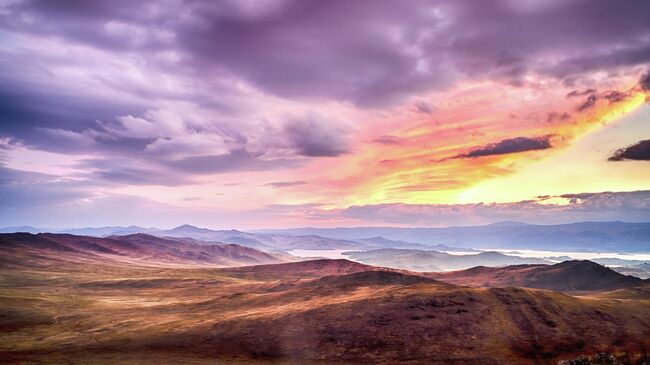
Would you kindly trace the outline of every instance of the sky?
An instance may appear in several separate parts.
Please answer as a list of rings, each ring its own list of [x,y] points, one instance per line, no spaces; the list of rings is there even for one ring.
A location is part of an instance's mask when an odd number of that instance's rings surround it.
[[[593,220],[650,221],[650,2],[643,0],[471,0],[355,1],[330,0],[206,1],[38,1],[0,0],[0,226],[70,227],[124,225],[170,227],[186,223],[215,228],[268,228],[314,226],[440,226],[486,224],[506,220],[548,224]]]

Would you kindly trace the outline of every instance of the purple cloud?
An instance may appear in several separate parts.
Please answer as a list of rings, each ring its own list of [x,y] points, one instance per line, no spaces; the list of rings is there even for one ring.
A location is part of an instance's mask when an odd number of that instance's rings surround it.
[[[518,137],[507,139],[472,150],[465,154],[459,155],[455,158],[475,158],[487,156],[508,154],[536,150],[541,150],[548,149],[552,147],[549,136],[545,136],[543,137],[530,138],[526,137]]]
[[[610,91],[605,93],[603,96],[606,100],[608,100],[610,104],[612,104],[620,102],[626,99],[629,95],[628,93],[617,91],[613,90],[615,91]]]
[[[272,182],[264,184],[264,186],[267,186],[275,188],[282,188],[296,186],[308,184],[306,181],[282,181]]]
[[[577,90],[574,90],[570,92],[566,95],[567,98],[571,98],[579,96],[584,96],[592,94],[596,92],[596,91],[597,90],[589,88],[591,89],[586,89],[581,91]]]
[[[316,1],[289,0],[264,2],[210,1],[172,2],[118,0],[110,3],[94,2],[11,1],[0,4],[0,36],[4,41],[0,56],[0,138],[10,138],[28,149],[66,154],[102,156],[85,161],[86,178],[103,184],[182,185],[197,180],[194,175],[297,168],[313,158],[334,157],[353,152],[351,137],[353,121],[338,123],[332,115],[315,114],[316,107],[300,103],[328,103],[375,112],[405,101],[412,111],[431,114],[435,107],[419,99],[425,93],[442,91],[464,82],[494,80],[522,86],[529,75],[572,83],[587,100],[580,108],[590,108],[595,101],[592,85],[582,79],[589,73],[602,70],[612,77],[646,67],[650,60],[650,2],[641,0],[614,2],[606,0],[528,1],[497,0],[489,3],[466,0],[414,0],[406,6],[401,1]],[[460,157],[468,158],[551,148],[549,139],[518,137],[478,148]],[[373,142],[388,144],[399,143],[399,139],[386,134]],[[639,87],[650,90],[650,73],[639,81]],[[615,103],[624,95],[612,93],[601,96]],[[549,115],[549,121],[568,119],[566,114]]]
[[[417,112],[425,114],[431,114],[433,113],[435,108],[429,103],[425,101],[420,100],[415,103],[415,108]]]
[[[484,3],[465,1],[419,0],[404,6],[400,1],[356,2],[287,0],[252,6],[246,2],[219,2],[163,3],[147,1],[137,3],[88,4],[70,3],[53,5],[47,2],[26,1],[6,4],[0,23],[6,31],[59,37],[68,41],[117,52],[149,53],[176,52],[182,61],[172,63],[156,60],[155,65],[178,68],[171,71],[217,75],[224,73],[240,77],[270,93],[290,98],[328,98],[375,106],[426,90],[446,87],[457,80],[478,75],[519,83],[527,73],[540,73],[564,79],[574,78],[586,72],[647,63],[650,59],[647,18],[650,7],[646,1],[613,2],[605,0],[590,1],[515,2],[506,0]],[[181,11],[186,17],[175,16]]]
[[[584,111],[593,107],[598,99],[598,96],[592,94],[587,97],[585,101],[576,108],[576,110],[580,112]]]
[[[637,160],[650,161],[650,139],[640,141],[630,146],[616,150],[608,159],[610,161]]]
[[[373,140],[376,143],[390,145],[399,144],[403,141],[399,137],[390,135],[383,135]]]
[[[51,55],[45,51],[4,49],[0,58],[0,137],[10,135],[41,149],[82,152],[87,146],[64,142],[45,133],[33,133],[35,127],[94,134],[102,129],[96,121],[110,121],[125,115],[140,116],[163,103],[186,103],[212,111],[221,131],[243,141],[250,126],[242,122],[256,106],[230,81],[243,80],[267,94],[293,100],[330,100],[350,102],[362,107],[381,108],[428,91],[444,89],[464,80],[495,79],[521,85],[526,75],[536,74],[574,82],[593,70],[614,71],[620,67],[646,65],[650,60],[650,32],[645,14],[650,12],[648,1],[613,2],[605,0],[591,1],[588,5],[581,1],[519,2],[504,0],[485,4],[472,1],[416,0],[405,6],[400,1],[356,2],[288,0],[251,5],[247,2],[219,2],[197,1],[186,3],[143,1],[135,5],[122,0],[111,4],[67,2],[63,4],[37,1],[9,2],[1,6],[0,29],[6,39],[23,35],[57,41],[56,47],[88,47],[82,55]],[[126,136],[118,139],[103,139],[94,150],[131,156],[149,142]],[[94,84],[85,90],[84,84],[58,80],[50,69],[57,65],[75,66],[89,73]],[[106,60],[148,65],[142,72],[146,83],[129,78],[122,63],[114,72],[101,73],[112,64]],[[347,148],[329,148],[299,144],[298,152],[309,157],[343,154]],[[414,106],[419,112],[430,113],[433,107],[419,100]],[[124,97],[102,94],[97,90],[111,90]],[[172,80],[174,87],[164,88],[165,80]]]
[[[650,71],[647,72],[647,73],[642,76],[639,82],[640,87],[644,90],[649,91],[650,91]]]
[[[348,131],[342,127],[338,127],[332,123],[328,123],[320,117],[316,115],[310,115],[305,118],[295,118],[289,121],[285,126],[283,131],[286,135],[287,141],[289,146],[295,149],[298,154],[310,157],[335,157],[349,152],[349,142],[347,136]]]

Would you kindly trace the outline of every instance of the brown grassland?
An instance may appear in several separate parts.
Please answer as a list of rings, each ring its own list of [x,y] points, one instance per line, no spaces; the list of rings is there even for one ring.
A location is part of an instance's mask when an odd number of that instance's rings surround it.
[[[190,364],[323,364],[327,363],[418,364],[542,364],[602,351],[625,351],[638,354],[650,345],[650,297],[644,285],[599,293],[583,293],[579,296],[541,289],[456,286],[432,279],[426,275],[378,268],[342,260],[321,260],[230,268],[191,267],[113,260],[74,260],[70,254],[35,250],[18,257],[19,251],[5,250],[0,267],[0,359],[3,364],[91,364],[114,363],[151,364],[179,363]]]

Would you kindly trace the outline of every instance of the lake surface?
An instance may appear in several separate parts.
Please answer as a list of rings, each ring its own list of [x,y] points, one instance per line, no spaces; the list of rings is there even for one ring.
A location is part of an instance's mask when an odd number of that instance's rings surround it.
[[[620,253],[596,252],[569,252],[532,250],[512,249],[486,249],[485,251],[496,251],[507,255],[532,258],[538,258],[564,256],[568,256],[574,259],[580,259],[585,260],[601,258],[615,258],[627,260],[645,260],[650,261],[650,253],[632,253],[628,254]],[[345,259],[352,260],[351,258],[343,254],[345,252],[356,251],[354,250],[292,250],[287,252],[294,256],[304,258],[317,258],[340,259]],[[454,255],[466,255],[477,254],[480,252],[448,251],[439,251]]]

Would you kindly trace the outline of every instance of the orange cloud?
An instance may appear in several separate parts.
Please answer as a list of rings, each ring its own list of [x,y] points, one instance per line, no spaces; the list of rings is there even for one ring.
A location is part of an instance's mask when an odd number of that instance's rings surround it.
[[[644,104],[648,92],[634,85],[637,79],[631,77],[627,82],[616,85],[616,91],[595,91],[572,97],[566,97],[570,90],[558,83],[527,88],[491,83],[468,85],[444,95],[443,101],[436,105],[436,113],[395,112],[378,123],[380,127],[370,127],[361,131],[357,137],[359,147],[355,154],[326,161],[318,161],[307,168],[308,173],[319,175],[321,198],[338,207],[356,205],[399,202],[406,203],[454,203],[464,190],[485,180],[514,173],[528,164],[562,152],[576,141]]]

